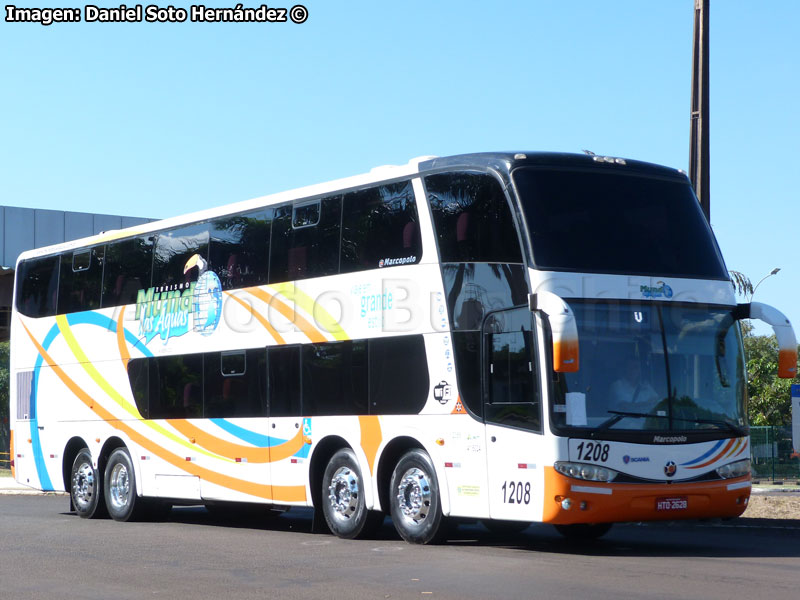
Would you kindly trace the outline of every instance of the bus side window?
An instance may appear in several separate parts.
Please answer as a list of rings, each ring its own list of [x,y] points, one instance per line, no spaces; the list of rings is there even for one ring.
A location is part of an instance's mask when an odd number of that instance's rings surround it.
[[[268,280],[270,238],[272,219],[272,208],[254,212],[226,217],[212,221],[210,228],[209,268],[219,276],[223,290],[233,289],[265,284]]]
[[[268,347],[268,404],[270,417],[288,417],[301,415],[300,380],[300,355],[301,347],[297,345]]]
[[[370,414],[386,415],[391,414],[418,414],[426,404],[430,387],[428,368],[424,339],[421,335],[369,339],[369,382]]]
[[[302,348],[302,403],[304,415],[312,416],[343,415],[368,415],[368,401],[367,344],[366,340],[305,344]]]
[[[276,283],[337,274],[339,270],[340,227],[341,221],[341,196],[335,196],[311,202],[304,202],[276,207],[274,215],[270,256],[269,283]]]
[[[59,286],[58,312],[62,314],[96,309],[100,308],[102,287],[103,262],[105,250],[104,245],[94,248],[77,251],[73,253],[67,253],[62,256]]]
[[[446,173],[425,177],[425,184],[433,215],[439,249],[442,262],[480,262],[523,263],[519,241],[510,207],[499,181],[490,175],[475,173]]]
[[[341,272],[345,273],[378,268],[395,264],[412,264],[420,261],[422,251],[417,210],[411,181],[404,181],[345,194],[343,201],[341,256]]]
[[[153,238],[149,236],[144,236],[119,241],[108,244],[105,251],[105,261],[103,279],[103,293],[101,301],[101,307],[117,306],[136,303],[139,290],[145,290],[150,287],[153,256]]]
[[[197,280],[200,274],[208,269],[209,224],[203,223],[188,226],[160,233],[157,237],[154,253],[152,285],[156,286],[182,284],[187,285]],[[187,269],[188,263],[196,254],[201,260],[195,260],[197,269],[191,268]]]
[[[19,268],[16,300],[17,308],[24,315],[31,317],[39,317],[52,316],[57,313],[58,290],[60,255],[42,258],[27,260],[21,263]]]

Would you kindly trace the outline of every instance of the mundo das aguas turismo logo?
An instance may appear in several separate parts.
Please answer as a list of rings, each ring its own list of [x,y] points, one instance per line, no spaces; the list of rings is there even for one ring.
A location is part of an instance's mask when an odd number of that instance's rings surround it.
[[[139,334],[148,343],[158,335],[166,344],[169,338],[186,334],[190,329],[203,335],[209,335],[215,331],[219,323],[222,311],[222,289],[220,280],[216,273],[207,269],[207,261],[196,253],[186,263],[183,271],[188,281],[166,286],[155,286],[138,291],[135,318],[139,323]],[[197,280],[190,281],[194,269],[197,269]]]

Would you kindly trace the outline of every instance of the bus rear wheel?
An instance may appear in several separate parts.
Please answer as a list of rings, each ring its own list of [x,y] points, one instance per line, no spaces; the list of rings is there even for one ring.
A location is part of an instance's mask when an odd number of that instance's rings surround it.
[[[93,464],[91,453],[88,448],[83,448],[78,453],[72,465],[70,487],[71,500],[77,514],[82,518],[99,518],[106,515],[102,489],[102,478]]]
[[[569,540],[582,541],[598,539],[607,533],[612,527],[612,523],[601,523],[597,524],[582,524],[560,525],[555,525],[556,530],[564,537]]]
[[[141,518],[145,508],[144,499],[137,497],[135,476],[132,461],[126,448],[117,448],[110,454],[105,471],[105,495],[106,505],[110,516],[117,521],[129,521]]]
[[[322,510],[327,524],[332,533],[340,538],[349,539],[371,535],[383,521],[383,513],[367,511],[364,492],[365,482],[362,477],[355,454],[350,448],[343,448],[336,452],[331,458],[324,472],[322,487]]]
[[[404,540],[410,543],[425,544],[438,541],[444,534],[440,492],[433,464],[428,454],[421,450],[416,449],[408,452],[399,461],[392,474],[390,486],[390,503],[392,520],[397,531]]]

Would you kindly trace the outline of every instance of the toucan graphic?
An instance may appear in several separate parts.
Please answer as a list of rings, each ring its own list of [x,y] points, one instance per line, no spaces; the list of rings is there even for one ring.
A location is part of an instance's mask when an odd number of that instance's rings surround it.
[[[197,267],[199,271],[198,276],[198,288],[196,288],[195,294],[203,288],[201,293],[205,292],[211,296],[215,301],[202,301],[199,306],[202,306],[206,313],[205,323],[201,326],[200,330],[203,331],[214,328],[218,317],[219,304],[217,301],[221,295],[221,291],[219,287],[218,279],[211,272],[210,276],[215,280],[216,284],[208,282],[203,285],[203,276],[206,272],[208,265],[207,261],[198,254],[194,254],[187,261],[184,268],[184,274],[188,273],[190,269]],[[195,311],[198,310],[197,298],[195,301]],[[198,316],[196,312],[195,319]]]
[[[199,275],[201,275],[206,271],[207,267],[207,261],[198,254],[195,254],[189,258],[185,265],[184,270],[184,274],[194,267],[197,266],[199,270]]]

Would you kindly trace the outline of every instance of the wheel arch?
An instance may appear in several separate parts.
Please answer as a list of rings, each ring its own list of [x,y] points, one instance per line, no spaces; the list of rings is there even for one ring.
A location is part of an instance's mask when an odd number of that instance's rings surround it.
[[[380,509],[389,514],[389,503],[390,483],[393,471],[403,455],[412,450],[419,450],[426,453],[431,460],[439,485],[439,490],[443,514],[449,514],[449,496],[446,477],[437,466],[434,456],[428,448],[417,439],[409,436],[398,436],[387,443],[383,449],[378,460],[376,481],[378,498],[380,503]]]
[[[71,489],[71,473],[74,461],[80,451],[84,448],[89,448],[89,444],[80,436],[73,436],[67,443],[62,454],[62,475],[64,490],[69,493]]]
[[[308,484],[310,489],[312,505],[317,509],[321,508],[322,494],[322,480],[325,469],[332,456],[339,450],[345,448],[353,449],[351,445],[343,438],[337,435],[331,435],[325,437],[316,444],[311,455],[308,473]]]

